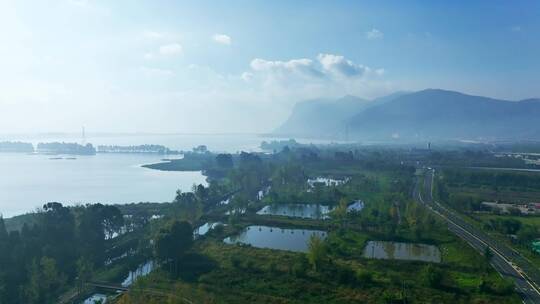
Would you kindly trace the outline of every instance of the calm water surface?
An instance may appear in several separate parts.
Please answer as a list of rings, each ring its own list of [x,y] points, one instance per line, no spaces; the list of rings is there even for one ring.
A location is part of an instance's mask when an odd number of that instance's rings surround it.
[[[205,179],[200,172],[163,172],[140,168],[140,164],[159,162],[164,157],[157,155],[100,154],[93,156],[76,156],[77,160],[68,160],[64,159],[50,160],[50,156],[0,153],[0,214],[7,217],[29,212],[49,201],[57,201],[65,204],[88,203],[126,203],[146,201],[155,202],[172,201],[176,190],[188,191],[194,183],[205,183]],[[205,145],[213,152],[261,151],[259,146],[262,140],[271,140],[280,138],[265,138],[255,134],[127,134],[100,135],[93,134],[87,128],[86,142],[91,143],[96,147],[100,145],[131,145],[154,144],[163,145],[175,150],[190,150],[197,145]],[[40,142],[81,142],[81,133],[48,135],[16,134],[0,134],[0,141],[24,141],[36,145]],[[305,140],[297,139],[301,143],[327,143],[328,141]]]
[[[7,217],[32,211],[49,201],[56,201],[69,205],[80,203],[117,203],[121,204],[136,202],[167,202],[173,200],[177,189],[184,191],[189,191],[194,183],[206,185],[205,177],[199,172],[168,172],[142,168],[141,164],[159,162],[162,156],[156,155],[134,154],[99,154],[91,156],[75,156],[76,160],[62,159],[51,160],[49,155],[32,155],[21,153],[0,153],[0,213]]]
[[[139,278],[148,275],[154,269],[156,265],[153,261],[149,261],[141,265],[136,269],[134,271],[130,271],[128,275],[124,280],[121,285],[121,286],[125,287],[129,287],[130,286]]]
[[[256,134],[93,134],[87,128],[86,142],[91,143],[96,147],[99,145],[131,145],[154,144],[163,145],[171,149],[189,151],[194,147],[201,145],[206,145],[210,151],[217,152],[227,152],[232,153],[240,151],[253,152],[261,151],[260,144],[263,140],[268,141],[285,139],[274,137],[262,137]],[[35,147],[40,142],[81,142],[81,133],[73,133],[71,134],[48,135],[18,134],[0,134],[0,141],[21,141],[33,143]],[[295,138],[298,142],[307,144],[330,143],[334,141],[323,140]]]
[[[233,244],[240,243],[247,244],[259,248],[266,248],[299,252],[307,252],[309,239],[313,235],[317,235],[322,238],[326,238],[327,233],[323,231],[303,229],[285,229],[276,227],[260,226],[253,225],[248,227],[238,235],[226,238],[224,242],[228,244]]]
[[[267,205],[257,212],[257,214],[262,215],[277,215],[295,217],[303,218],[322,219],[328,218],[328,214],[331,210],[329,206],[314,204],[277,204],[273,205]]]
[[[90,297],[86,299],[83,303],[84,304],[93,304],[98,303],[105,304],[107,296],[103,294],[95,294]]]
[[[195,229],[194,232],[195,237],[199,236],[203,236],[211,230],[220,225],[224,225],[220,222],[216,222],[212,223],[208,222],[204,224]]]
[[[412,260],[416,261],[433,262],[439,263],[441,260],[441,255],[439,250],[436,246],[421,244],[395,242],[377,241],[369,241],[364,250],[364,257],[370,258],[383,259]]]

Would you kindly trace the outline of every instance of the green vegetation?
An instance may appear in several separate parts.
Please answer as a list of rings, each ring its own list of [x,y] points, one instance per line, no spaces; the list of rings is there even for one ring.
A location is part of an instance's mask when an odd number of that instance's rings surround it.
[[[173,217],[200,223],[207,220],[220,220],[227,223],[195,241],[193,246],[179,262],[177,275],[163,267],[137,282],[136,287],[119,299],[117,303],[181,303],[185,298],[195,302],[216,303],[249,303],[253,302],[274,303],[412,303],[416,302],[439,303],[520,303],[512,288],[489,265],[486,259],[448,232],[443,224],[423,207],[418,205],[409,197],[415,170],[405,165],[392,153],[379,152],[351,153],[352,159],[327,151],[320,151],[315,159],[303,150],[285,149],[271,158],[250,156],[234,166],[220,184],[233,193],[228,206],[212,203],[204,195],[215,187],[194,189],[193,194],[179,193],[174,203],[176,212]],[[254,225],[323,230],[329,232],[325,239],[315,236],[310,238],[308,253],[300,253],[252,247],[248,245],[229,245],[222,242],[225,237],[237,234],[249,225]],[[441,250],[442,264],[405,261],[368,259],[364,257],[363,250],[368,240],[380,240],[432,244]],[[304,219],[287,216],[266,216],[254,215],[257,210],[267,204],[285,204],[290,203],[324,204],[335,207],[327,220]],[[347,212],[347,203],[360,198],[366,203],[362,212]],[[333,178],[344,182],[328,185],[316,182],[310,185],[307,181],[320,176]],[[258,197],[258,191],[269,186],[269,190],[262,200]],[[161,295],[152,294],[149,290],[160,291]],[[222,213],[244,209],[246,213],[236,212]]]
[[[166,171],[198,171],[203,170],[209,166],[213,160],[213,156],[210,154],[190,153],[186,153],[183,158],[171,160],[160,163],[144,165],[142,166],[147,168]]]
[[[103,264],[106,259],[107,236],[110,231],[118,231],[123,224],[123,218],[117,208],[110,206],[104,206],[99,204],[67,208],[58,203],[49,203],[43,206],[43,210],[34,215],[36,223],[31,226],[24,224],[20,231],[15,230],[8,233],[3,221],[0,217],[0,303],[56,303],[61,292],[66,291],[75,280],[78,275],[82,275],[81,271]]]
[[[423,206],[416,203],[410,195],[414,186],[415,170],[406,152],[373,148],[358,150],[301,146],[269,155],[253,153],[227,154],[213,154],[200,147],[182,160],[165,163],[164,168],[175,170],[198,168],[211,176],[208,186],[194,185],[191,192],[178,191],[174,200],[166,204],[133,204],[121,206],[90,205],[67,208],[57,204],[48,205],[42,212],[13,220],[9,234],[0,220],[0,254],[7,253],[0,258],[0,303],[52,303],[69,297],[77,287],[93,281],[119,284],[129,271],[148,261],[155,261],[158,267],[150,274],[137,280],[130,290],[110,300],[114,303],[183,303],[187,300],[198,303],[521,303],[511,284],[501,278],[490,266],[487,259],[449,232],[443,223]],[[253,225],[280,228],[311,229],[327,232],[322,236],[311,236],[306,253],[253,247],[245,244],[224,244],[223,239],[236,235]],[[426,244],[436,246],[441,252],[441,263],[369,258],[363,254],[368,241],[382,241]],[[265,206],[291,203],[324,205],[333,210],[320,219],[294,217],[290,215],[258,215],[257,211]],[[194,237],[193,230],[203,223],[224,222],[205,234]],[[350,203],[359,200],[364,202],[362,211],[349,211]],[[452,196],[442,182],[435,185],[443,195]],[[475,211],[475,201],[456,197],[454,201],[461,200]],[[84,287],[81,296],[92,290]]]
[[[540,174],[533,172],[502,171],[494,170],[464,169],[443,169],[441,177],[442,186],[446,188],[447,193],[462,198],[469,198],[477,205],[482,201],[494,201],[516,203],[540,202]]]
[[[491,170],[465,169],[445,169],[437,176],[435,185],[437,197],[444,203],[458,212],[464,215],[469,222],[518,251],[536,266],[540,266],[540,256],[532,251],[532,241],[540,237],[540,214],[536,214],[532,204],[532,208],[518,209],[519,205],[528,204],[540,201],[540,175],[536,172],[526,172]],[[491,208],[481,204],[486,201],[508,204],[505,210],[495,207]],[[526,214],[521,210],[526,210]]]

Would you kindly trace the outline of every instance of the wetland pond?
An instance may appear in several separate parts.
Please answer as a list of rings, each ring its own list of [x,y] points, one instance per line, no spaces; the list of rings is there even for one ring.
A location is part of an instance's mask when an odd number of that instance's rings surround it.
[[[95,303],[105,304],[107,301],[107,296],[103,294],[99,294],[98,293],[94,294],[85,300],[84,301],[82,304],[97,304]]]
[[[438,248],[432,245],[409,243],[396,242],[378,241],[369,241],[364,250],[363,256],[367,258],[384,259],[407,260],[415,261],[432,262],[441,263],[441,254]]]
[[[317,204],[275,204],[271,205],[267,205],[257,212],[258,215],[275,215],[295,217],[303,218],[320,219],[324,219],[328,218],[328,213],[332,210],[329,206]]]
[[[202,236],[206,235],[210,230],[220,225],[224,225],[220,222],[214,222],[212,223],[208,222],[200,226],[196,229],[194,231],[194,235],[195,237]]]
[[[136,269],[137,270],[131,271],[129,273],[122,283],[121,286],[125,287],[129,287],[130,286],[139,278],[147,275],[154,269],[156,265],[155,265],[154,261],[147,261],[146,263],[139,265],[140,266]]]
[[[259,248],[265,248],[298,252],[307,252],[309,240],[312,235],[316,235],[322,238],[326,238],[327,234],[325,231],[302,229],[288,229],[276,227],[260,226],[253,225],[246,227],[239,235],[228,237],[223,241],[228,244],[247,244]]]
[[[316,204],[299,204],[274,204],[265,206],[256,213],[259,215],[274,215],[294,217],[300,218],[319,219],[328,219],[329,215],[328,214],[332,211],[334,207],[326,205]],[[361,200],[356,200],[349,204],[347,208],[347,212],[360,212],[364,206],[364,202]]]

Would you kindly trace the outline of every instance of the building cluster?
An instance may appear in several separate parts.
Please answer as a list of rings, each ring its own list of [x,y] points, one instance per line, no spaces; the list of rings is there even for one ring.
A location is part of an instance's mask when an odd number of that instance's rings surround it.
[[[534,215],[540,214],[540,203],[518,203],[514,204],[508,203],[486,202],[482,202],[482,206],[483,205],[492,209],[493,210],[497,210],[501,213],[511,214]]]

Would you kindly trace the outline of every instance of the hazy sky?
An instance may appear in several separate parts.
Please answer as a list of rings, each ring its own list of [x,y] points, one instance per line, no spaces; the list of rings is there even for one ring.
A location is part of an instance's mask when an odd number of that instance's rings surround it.
[[[425,1],[288,1],[109,1],[76,0],[48,1],[0,0],[0,133],[62,131],[78,132],[83,124],[91,132],[267,132],[283,122],[296,100],[350,94],[370,98],[401,90],[416,90],[430,87],[458,90],[475,94],[511,99],[540,97],[540,1]]]

